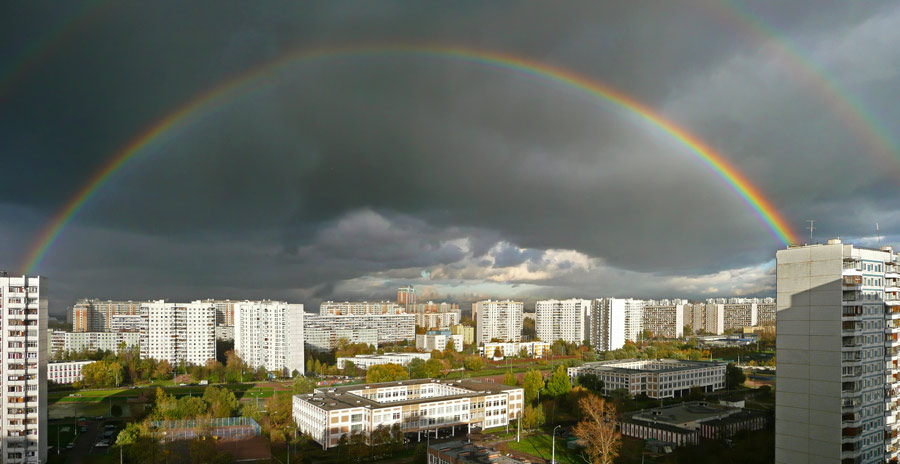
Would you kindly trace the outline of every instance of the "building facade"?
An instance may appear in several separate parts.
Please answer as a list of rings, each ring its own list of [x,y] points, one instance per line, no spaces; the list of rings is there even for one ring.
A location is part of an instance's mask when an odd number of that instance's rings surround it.
[[[538,341],[534,342],[489,342],[479,347],[479,353],[483,356],[496,358],[497,353],[500,353],[502,357],[514,357],[524,355],[528,357],[542,358],[550,354],[551,343],[547,342]]]
[[[429,352],[433,350],[444,351],[447,347],[448,343],[452,341],[455,351],[462,351],[463,345],[463,335],[452,335],[450,330],[443,330],[441,331],[429,331],[425,334],[416,334],[416,349],[423,350]]]
[[[139,346],[141,337],[140,332],[75,332],[53,331],[50,335],[50,354],[53,358],[64,352],[72,352],[95,351],[103,350],[118,353],[123,343],[128,348]]]
[[[643,321],[643,307],[644,303],[642,300],[617,298],[603,298],[593,300],[590,327],[590,343],[595,349],[606,351],[620,349],[627,340],[636,341],[640,338]]]
[[[320,310],[319,315],[324,316],[350,316],[385,315],[406,314],[406,306],[397,303],[385,301],[379,302],[370,302],[366,301],[358,302],[341,302],[327,301],[320,304]]]
[[[539,340],[552,343],[559,340],[580,345],[590,338],[590,325],[592,305],[590,300],[572,298],[565,300],[545,300],[537,301],[535,307],[535,328],[536,336]]]
[[[47,328],[48,308],[46,280],[41,277],[11,277],[6,274],[0,274],[0,322],[3,330],[0,336],[0,365],[2,369],[2,386],[0,416],[0,461],[10,464],[47,462],[47,391],[48,333]]]
[[[651,398],[668,398],[687,396],[691,388],[699,387],[708,392],[725,388],[725,376],[726,364],[718,362],[692,361],[666,359],[648,360],[628,359],[587,363],[577,367],[568,368],[568,374],[573,382],[582,374],[596,374],[604,383],[603,395],[618,389],[626,389],[634,396],[645,394]]]
[[[642,318],[642,322],[643,330],[649,331],[654,336],[669,338],[679,338],[683,336],[684,320],[684,308],[688,304],[662,300],[664,301],[647,300],[644,304]]]
[[[66,361],[64,362],[52,362],[47,364],[48,372],[48,381],[58,384],[69,384],[83,380],[82,367],[94,361]]]
[[[519,460],[509,456],[495,449],[479,445],[467,440],[460,440],[431,444],[427,449],[427,464],[530,464],[530,461],[524,460]]]
[[[823,244],[790,247],[776,253],[776,288],[777,292],[776,343],[778,394],[776,398],[776,462],[871,463],[888,461],[897,457],[900,444],[898,416],[900,391],[896,378],[900,373],[900,345],[897,340],[900,329],[900,263],[892,248],[870,249],[855,247],[835,239]]]
[[[398,423],[402,432],[409,434],[415,433],[424,439],[429,432],[448,431],[453,434],[460,433],[462,437],[471,430],[503,426],[519,417],[523,409],[524,393],[522,388],[495,383],[487,383],[471,379],[448,381],[417,379],[393,382],[336,387],[318,388],[313,393],[293,396],[293,418],[301,433],[307,434],[326,449],[338,446],[341,437],[356,432],[369,434],[379,427],[390,427]]]
[[[261,367],[271,372],[278,372],[285,376],[289,376],[296,372],[302,375],[305,369],[304,342],[304,309],[302,304],[293,304],[277,301],[243,301],[234,303],[234,349],[243,362],[255,369]]]
[[[461,335],[464,346],[474,343],[475,339],[475,328],[458,324],[451,327],[451,335]]]
[[[190,303],[170,303],[160,300],[141,304],[141,314],[144,320],[141,332],[140,347],[141,357],[167,361],[175,367],[182,361],[196,365],[205,365],[208,360],[215,359],[215,324],[216,312],[214,306],[198,301]]]
[[[73,332],[100,332],[112,330],[112,324],[113,316],[120,315],[139,315],[142,302],[136,301],[121,301],[90,299],[78,299],[72,309],[73,317]]]
[[[374,365],[393,364],[404,366],[408,365],[413,359],[420,359],[424,361],[431,359],[431,353],[387,353],[383,355],[360,355],[353,357],[339,357],[336,361],[336,367],[343,370],[347,362],[352,362],[355,367],[365,370]]]
[[[330,340],[334,338],[328,335],[341,331],[352,330],[360,331],[366,329],[374,329],[376,336],[376,344],[406,341],[415,342],[415,314],[384,314],[382,315],[351,315],[337,316],[331,315],[323,316],[308,315],[304,318],[305,322],[304,334],[319,339],[326,339]],[[324,331],[325,337],[310,333],[312,331]],[[361,331],[359,335],[366,335]],[[307,343],[312,339],[307,338]]]
[[[506,300],[502,301],[485,300],[475,303],[473,309],[476,315],[476,343],[481,344],[488,343],[495,339],[504,342],[517,342],[521,340],[524,304],[519,301]]]

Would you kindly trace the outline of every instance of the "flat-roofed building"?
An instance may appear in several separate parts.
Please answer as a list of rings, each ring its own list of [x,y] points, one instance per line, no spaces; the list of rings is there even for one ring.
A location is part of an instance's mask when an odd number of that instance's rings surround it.
[[[48,381],[58,384],[69,384],[83,380],[83,375],[81,369],[86,365],[90,364],[95,361],[86,361],[75,361],[53,362],[47,364],[47,375]]]
[[[467,440],[461,440],[441,443],[436,443],[429,446],[427,450],[427,464],[528,464],[529,461],[521,460],[505,455],[496,449],[490,448],[473,443]]]
[[[50,356],[56,356],[63,352],[99,351],[99,350],[110,351],[118,354],[120,347],[130,348],[139,346],[141,336],[140,332],[75,332],[53,331],[50,335]]]
[[[552,343],[559,339],[569,343],[581,344],[590,337],[590,321],[592,309],[591,300],[573,298],[564,300],[545,300],[537,301],[535,307],[535,326],[536,336],[539,340]]]
[[[770,421],[770,415],[761,411],[753,411],[700,401],[694,401],[667,406],[642,410],[624,414],[620,418],[618,424],[623,435],[643,439],[653,439],[681,446],[698,445],[701,438],[718,439],[730,437],[741,431],[751,431],[763,429]]]
[[[347,362],[352,362],[355,367],[366,370],[370,367],[375,365],[394,364],[405,366],[415,359],[420,359],[424,361],[431,359],[431,353],[387,353],[382,355],[359,355],[352,357],[341,357],[336,359],[336,367],[341,370],[345,367]]]
[[[537,342],[495,342],[487,343],[479,347],[479,353],[483,356],[496,358],[498,352],[503,357],[512,357],[524,355],[528,357],[540,358],[549,355],[551,346],[550,342],[535,341]]]
[[[524,304],[520,301],[505,300],[501,301],[487,300],[475,303],[473,307],[473,313],[476,319],[476,343],[481,344],[488,343],[494,340],[498,340],[502,342],[517,342],[521,340],[523,321],[523,312]]]
[[[644,303],[642,319],[643,329],[650,332],[654,336],[669,338],[679,338],[683,336],[684,318],[684,308],[688,304],[681,303],[677,303],[667,300],[657,301],[653,300],[649,300]]]
[[[468,345],[474,343],[475,339],[475,328],[458,324],[451,327],[451,335],[462,335],[462,340],[464,345]]]
[[[429,432],[448,431],[452,434],[459,433],[463,436],[474,429],[480,430],[505,425],[519,417],[523,409],[524,393],[522,388],[470,379],[447,381],[428,379],[418,379],[371,384],[317,388],[312,394],[294,395],[292,413],[299,430],[327,449],[337,446],[341,437],[356,432],[368,434],[380,427],[390,427],[397,424],[405,434],[417,434],[422,440]]]
[[[452,341],[453,347],[456,351],[462,351],[463,347],[463,335],[453,335],[450,330],[442,330],[440,331],[429,331],[425,334],[416,334],[416,348],[422,350],[430,352],[434,350],[443,351],[446,349],[448,344]]]
[[[603,395],[618,389],[627,389],[633,396],[644,394],[651,398],[665,398],[680,397],[688,394],[691,388],[699,387],[708,392],[725,388],[725,376],[726,364],[721,362],[691,361],[665,359],[649,360],[627,359],[628,360],[605,361],[589,363],[568,369],[569,376],[574,381],[579,375],[589,373],[597,375],[604,383]]]

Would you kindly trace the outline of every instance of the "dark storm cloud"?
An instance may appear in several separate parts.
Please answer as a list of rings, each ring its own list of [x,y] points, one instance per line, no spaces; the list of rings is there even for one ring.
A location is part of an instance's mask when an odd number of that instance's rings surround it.
[[[50,252],[40,271],[54,277],[54,288],[67,298],[89,294],[106,297],[288,297],[309,300],[389,295],[403,280],[463,298],[507,292],[511,296],[649,292],[659,283],[674,296],[733,291],[751,295],[772,290],[768,264],[779,245],[743,201],[674,140],[627,112],[568,88],[546,84],[523,74],[438,58],[370,57],[301,63],[266,76],[260,88],[161,137],[100,190]],[[22,221],[3,220],[4,241],[0,259],[20,261],[42,218],[49,218],[110,156],[164,115],[225,79],[295,49],[332,44],[390,41],[462,45],[519,54],[579,72],[625,91],[701,137],[754,181],[799,231],[807,218],[818,219],[819,233],[872,240],[875,221],[885,230],[900,228],[896,175],[865,156],[870,147],[847,127],[846,118],[766,45],[737,25],[735,12],[720,2],[587,2],[565,6],[537,3],[293,2],[281,4],[217,3],[215,9],[174,3],[114,4],[91,15],[91,22],[56,47],[2,100],[0,130],[5,172],[23,173],[0,181],[0,201]],[[889,4],[754,3],[743,7],[769,22],[882,121],[897,121],[898,9]],[[38,4],[2,16],[0,43],[17,45],[56,24],[49,6]],[[887,124],[888,136],[897,140],[900,129]],[[4,46],[1,57],[15,56]]]

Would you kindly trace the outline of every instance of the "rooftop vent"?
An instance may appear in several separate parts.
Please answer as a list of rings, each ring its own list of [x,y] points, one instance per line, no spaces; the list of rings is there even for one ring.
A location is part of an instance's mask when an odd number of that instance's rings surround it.
[[[827,242],[828,245],[834,245],[841,244],[842,242],[840,238],[831,238],[833,239],[829,239]]]
[[[893,247],[890,245],[885,245],[880,247],[880,250],[885,252],[892,253],[893,253]]]

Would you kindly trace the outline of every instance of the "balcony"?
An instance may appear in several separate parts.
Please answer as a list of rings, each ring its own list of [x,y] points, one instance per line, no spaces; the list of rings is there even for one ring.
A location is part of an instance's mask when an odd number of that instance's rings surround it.
[[[843,321],[860,321],[862,317],[863,313],[863,308],[860,306],[844,306],[842,312]],[[900,309],[898,309],[898,313],[900,313]],[[897,315],[900,316],[900,314]]]
[[[842,289],[846,291],[849,290],[859,290],[862,285],[862,275],[845,275],[842,280]]]
[[[844,304],[854,304],[863,300],[863,296],[861,291],[851,290],[842,290],[842,300]]]

